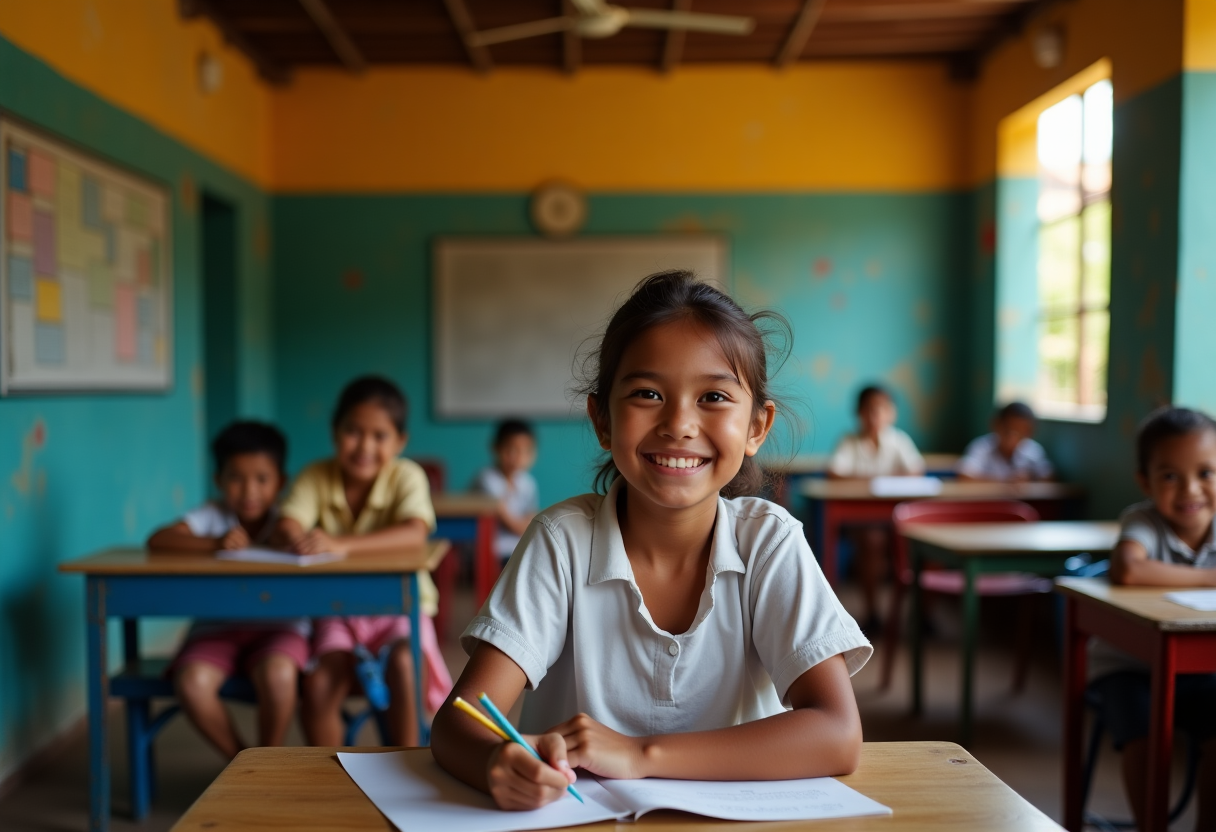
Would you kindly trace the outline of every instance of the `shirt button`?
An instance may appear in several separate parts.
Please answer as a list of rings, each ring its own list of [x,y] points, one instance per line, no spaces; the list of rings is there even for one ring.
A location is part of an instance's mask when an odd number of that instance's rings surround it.
[[[668,648],[669,655],[676,656],[679,654],[679,646],[675,643],[671,643]]]

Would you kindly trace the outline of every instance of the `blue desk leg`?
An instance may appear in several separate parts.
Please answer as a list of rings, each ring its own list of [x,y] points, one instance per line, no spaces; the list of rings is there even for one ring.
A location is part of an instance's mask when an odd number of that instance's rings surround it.
[[[104,579],[90,576],[86,580],[86,639],[88,678],[86,682],[89,722],[90,832],[107,832],[110,816],[110,773],[108,755],[108,734],[107,717],[108,681],[105,596],[106,586]]]
[[[143,820],[149,811],[153,788],[152,781],[154,775],[151,751],[152,736],[151,731],[150,700],[141,698],[127,698],[126,702],[127,736],[130,807],[132,818],[137,822]],[[124,662],[130,666],[139,662],[140,654],[138,619],[129,618],[123,620],[124,638]]]
[[[410,645],[415,677],[415,703],[419,729],[419,742],[424,745],[429,745],[429,731],[425,717],[424,704],[425,698],[423,688],[425,676],[421,646],[421,619],[419,585],[417,573],[408,573],[409,614],[411,629]]]

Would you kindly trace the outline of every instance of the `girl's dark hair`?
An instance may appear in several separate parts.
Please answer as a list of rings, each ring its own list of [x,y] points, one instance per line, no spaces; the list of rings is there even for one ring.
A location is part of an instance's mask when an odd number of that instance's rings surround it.
[[[385,377],[369,375],[360,377],[348,383],[342,391],[331,419],[331,428],[336,431],[344,419],[358,406],[371,401],[384,409],[399,434],[405,436],[408,413],[408,405],[406,397],[395,383]]]
[[[727,360],[753,397],[755,412],[759,412],[767,401],[775,400],[770,391],[768,367],[771,352],[777,366],[782,363],[792,340],[791,327],[780,313],[765,310],[749,314],[724,292],[699,280],[690,271],[672,270],[650,275],[638,284],[631,295],[614,313],[596,349],[585,358],[578,394],[594,397],[598,420],[608,424],[611,387],[624,352],[642,334],[653,327],[677,321],[691,321],[706,327],[714,334]],[[727,498],[758,493],[765,483],[764,472],[753,457],[745,457],[740,471],[720,492]],[[594,486],[604,493],[619,474],[610,454],[597,470]],[[780,347],[771,346],[772,336],[779,333],[784,336]]]
[[[1161,442],[1174,437],[1198,432],[1211,431],[1216,432],[1216,421],[1201,411],[1170,406],[1164,406],[1150,413],[1140,424],[1136,437],[1137,469],[1142,476],[1147,476],[1152,454]]]
[[[249,454],[265,454],[274,462],[280,473],[285,471],[287,451],[287,442],[282,432],[271,424],[255,421],[245,420],[230,423],[212,440],[211,449],[214,460],[216,474],[220,475],[230,460],[235,456]]]

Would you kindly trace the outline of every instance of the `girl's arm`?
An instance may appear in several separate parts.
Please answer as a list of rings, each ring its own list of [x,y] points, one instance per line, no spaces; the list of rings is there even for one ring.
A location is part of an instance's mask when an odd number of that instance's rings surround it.
[[[521,810],[536,808],[559,798],[576,778],[566,758],[564,741],[560,735],[552,733],[528,739],[548,763],[541,762],[515,743],[505,743],[452,706],[451,702],[457,695],[473,704],[482,691],[506,713],[524,690],[526,676],[517,664],[505,654],[488,643],[482,642],[477,646],[448,699],[435,715],[432,727],[431,751],[440,766],[467,784],[491,794],[501,808]]]
[[[223,538],[203,537],[195,535],[185,521],[179,521],[155,531],[147,540],[146,547],[153,551],[199,552],[213,552],[223,548],[241,548],[239,547],[225,547],[223,544],[232,533]]]
[[[517,515],[510,512],[503,503],[500,503],[498,510],[498,520],[513,534],[519,536],[523,535],[535,514],[531,513],[524,515]]]
[[[629,779],[647,777],[708,780],[779,780],[850,774],[858,765],[862,742],[861,723],[844,658],[838,654],[805,671],[791,686],[788,695],[794,710],[741,725],[717,730],[644,737],[626,737],[582,714],[554,728],[552,733],[562,736],[569,764],[602,776]]]
[[[1131,540],[1121,540],[1112,553],[1110,575],[1111,580],[1114,584],[1133,586],[1190,587],[1202,586],[1211,587],[1216,586],[1216,569],[1205,569],[1167,563],[1149,558],[1147,550],[1140,544]]]
[[[330,552],[348,555],[357,555],[365,552],[422,547],[429,535],[429,529],[425,521],[419,518],[411,518],[399,523],[366,534],[333,536],[318,527],[304,533],[298,523],[287,518],[280,522],[280,528],[288,539],[291,550],[299,554],[312,554]],[[298,529],[301,533],[292,539],[291,534]]]

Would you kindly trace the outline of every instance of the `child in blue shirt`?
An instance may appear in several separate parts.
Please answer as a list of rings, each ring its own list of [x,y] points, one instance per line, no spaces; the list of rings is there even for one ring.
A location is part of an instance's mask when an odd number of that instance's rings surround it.
[[[473,490],[498,499],[498,525],[494,542],[495,555],[503,562],[511,555],[533,517],[539,511],[537,483],[529,472],[536,459],[537,451],[535,436],[530,424],[518,419],[506,419],[497,426],[493,446],[495,465],[481,470],[474,483]]]

